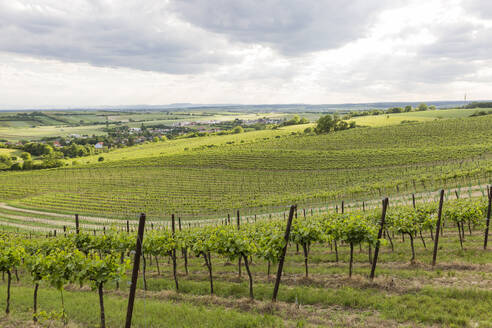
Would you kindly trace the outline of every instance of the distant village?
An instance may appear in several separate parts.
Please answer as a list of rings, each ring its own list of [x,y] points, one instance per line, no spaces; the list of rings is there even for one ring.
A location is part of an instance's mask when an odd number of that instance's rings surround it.
[[[143,124],[139,127],[130,127],[126,125],[120,125],[105,128],[106,135],[87,135],[71,134],[67,136],[47,137],[40,140],[23,140],[14,142],[6,141],[0,141],[0,147],[19,149],[28,153],[35,158],[43,160],[59,160],[65,158],[74,158],[103,153],[116,148],[127,147],[148,142],[159,142],[179,138],[190,138],[216,134],[218,135],[240,133],[244,131],[259,130],[290,124],[285,118],[274,119],[265,117],[260,119],[224,121],[217,120],[199,121],[184,121],[176,122],[169,126],[161,124]]]

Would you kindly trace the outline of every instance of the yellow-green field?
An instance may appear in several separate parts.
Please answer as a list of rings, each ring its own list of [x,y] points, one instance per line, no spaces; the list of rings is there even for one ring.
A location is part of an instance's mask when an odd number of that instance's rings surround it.
[[[0,148],[0,155],[17,156],[19,156],[21,153],[21,151],[16,149],[14,149]]]
[[[106,161],[112,161],[136,159],[183,153],[199,149],[200,147],[215,146],[238,144],[249,142],[258,142],[265,138],[269,139],[294,133],[301,132],[308,127],[314,127],[314,123],[301,125],[289,126],[273,130],[263,130],[255,131],[239,134],[217,135],[202,137],[178,139],[155,143],[151,142],[130,147],[117,149],[103,155]],[[97,163],[100,154],[75,159],[82,163]],[[68,159],[67,162],[71,163],[74,159]]]
[[[147,125],[154,124],[173,125],[173,123],[187,121],[232,121],[236,119],[245,120],[251,120],[263,117],[274,118],[279,118],[293,116],[285,113],[241,113],[229,112],[209,113],[193,112],[189,113],[169,114],[165,112],[141,113],[130,113],[80,112],[82,113],[74,112],[72,116],[66,116],[70,113],[54,113],[48,112],[42,118],[46,123],[44,124],[28,120],[8,121],[4,120],[6,115],[13,115],[10,113],[0,113],[0,139],[4,139],[12,141],[27,140],[37,140],[47,137],[66,137],[72,134],[83,135],[102,135],[106,134],[105,130],[107,117],[110,127],[115,127],[115,122],[120,122],[131,127],[139,127],[143,124]],[[60,118],[69,123],[64,123],[60,121],[50,120],[51,116],[60,119]]]
[[[369,116],[357,117],[353,119],[359,126],[369,126],[373,127],[380,126],[386,126],[398,124],[402,124],[402,121],[412,121],[423,122],[437,120],[441,119],[460,118],[468,117],[478,111],[492,112],[492,109],[450,109],[446,110],[433,110],[418,112],[413,112],[394,114],[371,115]]]

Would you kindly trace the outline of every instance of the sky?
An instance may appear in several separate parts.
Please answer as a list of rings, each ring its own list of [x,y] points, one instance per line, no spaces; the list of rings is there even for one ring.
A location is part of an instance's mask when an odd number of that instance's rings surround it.
[[[43,0],[0,0],[0,109],[134,105],[141,104],[155,105],[177,103],[214,104],[276,104],[299,103],[313,104],[402,101],[461,100],[467,94],[468,99],[490,99],[492,94],[492,0],[260,0]]]

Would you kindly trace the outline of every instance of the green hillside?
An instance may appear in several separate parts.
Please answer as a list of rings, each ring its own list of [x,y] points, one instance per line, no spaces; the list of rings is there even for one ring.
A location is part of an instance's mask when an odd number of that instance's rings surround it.
[[[324,135],[307,135],[299,132],[306,126],[301,126],[232,135],[185,139],[149,144],[117,150],[106,155],[103,163],[85,164],[58,169],[22,172],[5,172],[0,174],[3,187],[0,191],[0,200],[20,206],[67,213],[75,212],[112,217],[133,217],[141,211],[162,219],[174,212],[184,217],[203,218],[209,216],[225,215],[235,209],[241,209],[249,214],[273,211],[286,204],[320,205],[341,200],[359,200],[407,192],[462,185],[482,184],[490,180],[492,169],[492,116],[431,121],[426,123],[372,128],[360,128]]]

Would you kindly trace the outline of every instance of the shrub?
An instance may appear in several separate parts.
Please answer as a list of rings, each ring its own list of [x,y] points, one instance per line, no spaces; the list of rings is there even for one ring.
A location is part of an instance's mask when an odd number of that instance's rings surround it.
[[[241,126],[237,126],[233,128],[232,132],[235,134],[243,133],[244,131],[244,130]]]
[[[22,152],[20,156],[24,161],[28,161],[31,160],[31,154],[27,152]]]
[[[22,170],[23,168],[22,163],[15,163],[9,168],[12,170]]]

